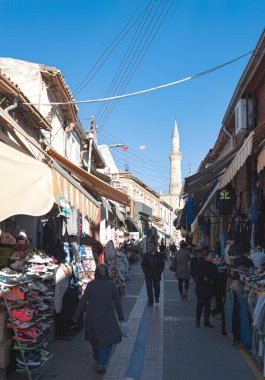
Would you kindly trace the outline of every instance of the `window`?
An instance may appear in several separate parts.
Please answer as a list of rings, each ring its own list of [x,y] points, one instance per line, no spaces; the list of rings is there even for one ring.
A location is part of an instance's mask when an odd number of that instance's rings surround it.
[[[116,188],[122,188],[122,183],[119,181],[112,181],[112,186]]]

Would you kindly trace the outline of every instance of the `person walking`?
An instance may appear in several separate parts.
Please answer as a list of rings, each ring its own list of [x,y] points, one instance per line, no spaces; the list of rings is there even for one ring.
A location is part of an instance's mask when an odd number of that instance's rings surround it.
[[[204,316],[205,320],[204,322],[204,326],[213,328],[213,326],[210,322],[211,301],[214,294],[214,282],[217,276],[218,272],[217,266],[212,262],[213,258],[211,252],[208,250],[204,250],[203,253],[204,260],[200,260],[198,265],[196,277],[196,293],[197,297],[196,318],[196,327],[200,327],[200,319],[204,308]]]
[[[142,260],[141,265],[145,276],[146,286],[148,298],[148,306],[153,306],[154,299],[153,292],[154,288],[155,303],[159,303],[161,275],[164,269],[165,264],[163,255],[159,252],[157,252],[157,247],[155,241],[151,240],[149,243],[149,248],[148,252],[144,254]]]
[[[121,303],[118,291],[113,281],[109,278],[107,265],[101,264],[96,267],[95,274],[95,279],[89,282],[81,299],[74,313],[73,320],[77,321],[80,315],[86,310],[85,321],[85,339],[92,345],[94,358],[97,363],[97,373],[105,373],[109,357],[112,349],[112,345],[121,342],[122,338],[122,334],[115,315],[114,306],[116,310],[119,321],[124,321],[124,317]]]
[[[178,286],[181,299],[187,299],[187,296],[189,287],[190,271],[189,267],[189,263],[191,259],[190,253],[187,248],[187,246],[184,240],[183,239],[180,243],[180,249],[176,252],[175,256],[176,264],[176,270],[175,275],[178,280]]]

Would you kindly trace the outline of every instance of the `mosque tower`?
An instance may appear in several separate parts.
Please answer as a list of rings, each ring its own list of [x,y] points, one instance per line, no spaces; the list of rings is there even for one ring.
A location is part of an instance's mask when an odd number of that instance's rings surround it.
[[[172,146],[170,156],[169,155],[170,161],[170,185],[169,190],[170,200],[170,204],[174,210],[182,207],[180,200],[180,195],[182,187],[181,178],[181,166],[182,154],[179,149],[179,136],[178,127],[175,119],[174,126],[172,136]]]

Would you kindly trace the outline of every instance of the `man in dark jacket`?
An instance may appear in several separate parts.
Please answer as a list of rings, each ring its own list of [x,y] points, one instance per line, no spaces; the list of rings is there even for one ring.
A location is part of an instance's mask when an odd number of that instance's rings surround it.
[[[197,297],[196,318],[196,327],[200,327],[200,319],[204,308],[204,316],[205,320],[204,325],[207,327],[214,327],[210,322],[211,300],[214,294],[214,283],[218,274],[218,270],[216,266],[212,261],[212,255],[210,251],[203,250],[204,260],[200,260],[197,270],[196,278],[196,293]]]
[[[145,276],[146,285],[148,298],[148,306],[152,306],[154,298],[153,295],[153,289],[154,287],[155,298],[155,302],[158,303],[159,301],[160,289],[160,285],[161,275],[164,269],[164,259],[161,253],[157,252],[156,247],[156,241],[150,241],[149,245],[149,249],[147,253],[143,257],[141,265]]]

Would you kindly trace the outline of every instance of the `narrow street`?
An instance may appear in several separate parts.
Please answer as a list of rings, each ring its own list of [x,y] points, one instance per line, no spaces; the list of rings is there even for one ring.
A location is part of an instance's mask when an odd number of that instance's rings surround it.
[[[161,285],[161,296],[160,303],[152,308],[147,307],[147,300],[144,279],[139,262],[132,266],[132,273],[131,280],[127,282],[127,289],[126,296],[122,299],[125,317],[129,324],[133,339],[123,339],[122,343],[117,345],[109,363],[106,374],[102,375],[97,375],[93,361],[91,347],[83,339],[83,332],[79,333],[70,341],[56,341],[51,345],[54,356],[53,364],[47,374],[57,374],[56,379],[61,380],[75,379],[80,380],[94,379],[115,380],[123,379],[132,380],[173,380],[177,379],[186,380],[239,380],[262,379],[250,358],[248,366],[248,353],[232,346],[232,339],[228,336],[221,336],[221,322],[212,317],[211,321],[214,325],[214,329],[204,328],[195,328],[194,315],[196,303],[193,285],[190,290],[188,301],[182,301],[178,295],[177,282],[173,273],[168,270],[168,260]],[[20,375],[14,374],[11,380],[22,378]],[[52,376],[45,376],[46,379],[52,379]]]

